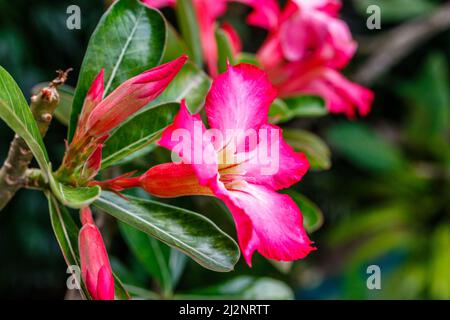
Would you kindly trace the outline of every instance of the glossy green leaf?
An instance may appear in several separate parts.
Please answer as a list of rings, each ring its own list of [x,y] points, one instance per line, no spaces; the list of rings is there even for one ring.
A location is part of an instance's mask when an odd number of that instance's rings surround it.
[[[78,209],[87,206],[97,199],[101,193],[101,189],[99,186],[87,187],[74,187],[62,184],[52,177],[50,177],[50,187],[52,192],[56,197],[62,204],[71,208]]]
[[[273,123],[281,123],[286,122],[296,117],[302,117],[306,118],[323,116],[329,114],[324,101],[321,97],[313,96],[303,95],[301,96],[291,97],[283,100],[279,99],[275,100],[271,107],[269,111],[269,121]]]
[[[234,299],[257,300],[286,300],[294,298],[294,294],[291,288],[281,281],[266,277],[258,278],[247,276],[239,276],[222,284],[192,291],[187,294],[181,294],[176,296],[176,298],[183,299]]]
[[[310,132],[304,130],[296,129],[283,129],[283,136],[287,143],[293,147],[296,151],[300,152],[304,152],[308,159],[312,169],[325,170],[329,169],[331,166],[331,152],[329,148],[325,142],[318,136]]]
[[[94,202],[96,206],[120,220],[162,241],[170,246],[178,249],[186,254],[206,268],[216,271],[224,272],[233,270],[234,266],[237,262],[239,258],[239,249],[236,243],[213,223],[204,217],[194,212],[154,201],[141,199],[132,197],[128,200],[122,198],[110,192],[103,192],[100,198]]]
[[[211,84],[211,80],[205,73],[192,63],[188,62],[183,67],[162,94],[149,104],[146,108],[168,103],[180,103],[182,99],[186,99],[187,106],[192,113],[197,113],[203,105],[207,93]]]
[[[339,153],[345,157],[355,165],[374,172],[388,172],[402,168],[405,164],[402,155],[399,150],[386,139],[384,139],[366,126],[362,124],[344,122],[335,125],[330,129],[327,135],[329,141]]]
[[[181,34],[187,45],[189,49],[190,53],[190,58],[199,66],[203,66],[203,56],[201,44],[200,33],[197,14],[193,5],[192,0],[178,0],[176,3],[176,13],[177,19]]]
[[[54,110],[54,115],[58,121],[67,126],[69,125],[73,100],[75,89],[68,85],[63,85],[58,87],[58,92],[60,97],[60,101],[58,107]],[[32,88],[32,94],[36,94],[42,89],[48,86],[48,82],[44,82],[37,85]]]
[[[49,159],[41,136],[38,127],[29,107],[20,89],[17,84],[8,72],[4,68],[0,66],[0,118],[15,132],[24,139],[42,170],[45,177],[47,178],[50,171],[49,166]]]
[[[89,42],[87,50],[82,64],[73,102],[71,118],[69,129],[69,141],[72,138],[86,93],[95,77],[101,69],[105,68],[105,96],[119,85],[128,79],[158,65],[162,59],[166,38],[166,28],[164,19],[158,11],[149,8],[135,0],[119,0],[114,3],[102,17]]]
[[[179,57],[183,54],[187,54],[190,58],[189,50],[186,44],[175,29],[170,23],[167,23],[167,37],[166,46],[162,62],[168,62],[174,60]]]
[[[217,29],[215,35],[217,45],[218,55],[218,69],[219,73],[225,72],[227,69],[228,62],[234,66],[235,62],[233,51],[233,47],[227,34],[221,29]]]
[[[110,137],[106,142],[102,152],[102,167],[103,169],[109,166],[116,164],[125,158],[130,156],[148,146],[157,140],[164,128],[173,122],[173,119],[179,110],[179,104],[175,103],[168,103],[170,104],[160,105],[143,111],[135,115],[124,123],[112,133]]]
[[[317,205],[305,196],[293,190],[289,190],[285,192],[292,197],[292,198],[299,207],[302,213],[303,217],[303,224],[309,234],[319,229],[322,225],[324,220],[322,211]]]
[[[59,205],[55,198],[51,195],[47,194],[49,205],[50,216],[52,227],[65,260],[68,266],[78,266],[81,270],[79,257],[78,240],[79,228],[73,220],[69,212],[63,207]],[[125,288],[118,277],[114,274],[115,284],[115,293],[116,299],[123,300],[129,299],[130,297]],[[81,292],[85,298],[91,299],[91,298],[82,280],[80,285],[81,289]]]

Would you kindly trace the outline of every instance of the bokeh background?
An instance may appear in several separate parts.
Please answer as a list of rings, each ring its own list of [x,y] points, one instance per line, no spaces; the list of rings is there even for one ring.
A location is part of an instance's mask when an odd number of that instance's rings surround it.
[[[258,256],[254,256],[254,265],[251,270],[241,261],[233,273],[219,274],[204,269],[188,259],[176,291],[200,297],[225,296],[246,291],[247,297],[253,298],[263,291],[273,293],[273,297],[292,297],[304,299],[450,299],[450,30],[436,12],[445,9],[450,17],[448,1],[428,0],[344,0],[343,18],[349,25],[360,46],[357,57],[344,72],[353,80],[365,81],[377,94],[373,109],[368,117],[351,121],[341,116],[330,116],[313,120],[292,120],[288,126],[312,130],[326,141],[332,151],[332,166],[330,170],[308,173],[296,188],[319,205],[324,217],[323,226],[311,235],[319,249],[306,259],[292,264],[273,264]],[[28,98],[34,84],[53,79],[55,69],[73,67],[68,84],[74,86],[88,40],[107,4],[99,0],[20,0],[12,1],[0,0],[0,64],[10,72]],[[66,267],[51,229],[46,200],[41,193],[22,189],[0,215],[0,297],[12,298],[63,299],[66,295]],[[109,243],[114,268],[128,284],[157,291],[144,266],[130,251],[116,226],[109,224]],[[217,201],[200,198],[175,199],[177,205],[195,209],[213,219],[230,234],[234,236],[234,227]],[[243,22],[248,9],[239,5],[232,5],[227,17],[235,24],[244,39],[244,49],[251,51],[258,47],[264,37],[264,31],[248,28]],[[64,150],[65,126],[54,120],[45,140],[53,163],[59,163]],[[67,5],[78,4],[82,12],[82,30],[69,30],[65,27]],[[366,28],[367,8],[371,3],[381,7],[381,30],[370,30]],[[366,285],[368,266],[374,264],[381,267],[381,290],[369,290]],[[0,121],[0,162],[5,158],[13,132]],[[166,155],[157,152],[151,158],[139,160],[142,166]],[[251,280],[257,277],[269,277],[274,280],[257,284]],[[395,45],[397,41],[413,37],[411,45]],[[170,21],[173,15],[168,9],[166,13]],[[370,61],[383,61],[375,65]]]

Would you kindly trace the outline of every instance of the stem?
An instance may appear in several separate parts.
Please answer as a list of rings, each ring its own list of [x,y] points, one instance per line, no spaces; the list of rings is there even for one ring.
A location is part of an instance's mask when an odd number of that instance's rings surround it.
[[[7,156],[2,167],[0,169],[0,211],[5,207],[17,191],[25,185],[27,179],[26,174],[27,169],[33,157],[33,156],[25,141],[16,134],[12,142]],[[32,96],[30,108],[42,136],[45,135],[51,122],[53,113],[58,105],[60,100],[57,87],[65,83],[68,73],[71,69],[65,71],[57,70],[58,77],[51,82],[48,86],[40,90],[36,95]]]

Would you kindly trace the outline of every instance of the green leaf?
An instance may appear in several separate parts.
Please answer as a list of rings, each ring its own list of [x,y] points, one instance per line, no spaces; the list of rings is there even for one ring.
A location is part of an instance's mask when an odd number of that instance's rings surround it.
[[[68,85],[63,85],[58,87],[58,92],[60,97],[60,101],[57,108],[55,109],[54,114],[58,121],[67,126],[69,125],[73,100],[75,89]],[[32,88],[32,93],[37,94],[42,89],[48,86],[48,82],[44,82],[38,84]]]
[[[130,249],[142,264],[150,275],[151,276],[157,279],[165,295],[167,296],[171,294],[173,289],[172,284],[172,277],[169,264],[170,254],[170,248],[153,238],[129,225],[123,223],[119,223],[120,230]]]
[[[381,11],[382,22],[398,22],[404,20],[410,19],[418,16],[423,15],[431,11],[436,5],[432,1],[426,0],[353,0],[354,5],[359,14],[365,17],[368,17],[367,8],[371,5],[375,5],[379,7]]]
[[[181,34],[187,45],[190,51],[190,57],[199,67],[203,66],[203,55],[202,51],[200,35],[200,31],[198,23],[198,18],[195,10],[193,6],[192,0],[178,0],[176,3],[176,13],[177,19]]]
[[[225,72],[227,70],[227,66],[228,62],[234,66],[235,62],[233,51],[233,47],[227,34],[221,29],[217,29],[215,33],[216,43],[217,41],[218,59],[218,69],[219,73]]]
[[[186,44],[175,29],[171,24],[167,22],[167,37],[166,46],[162,62],[168,62],[174,60],[183,54],[189,54],[189,50]]]
[[[329,130],[327,135],[328,139],[335,149],[355,165],[367,170],[377,173],[384,172],[390,172],[404,167],[405,163],[403,156],[398,149],[387,140],[381,137],[373,131],[363,124],[351,123],[347,122],[335,125]]]
[[[450,275],[448,271],[450,264],[450,225],[440,225],[434,232],[431,245],[432,255],[430,265],[430,270],[429,274],[431,278],[430,281],[430,293],[432,298],[435,299],[450,300]]]
[[[45,178],[47,179],[50,171],[48,156],[41,136],[38,127],[29,107],[20,89],[15,81],[4,68],[0,66],[0,118],[15,132],[24,139],[42,170]]]
[[[286,122],[296,117],[302,117],[306,118],[323,116],[329,114],[324,101],[321,97],[315,96],[303,95],[301,96],[292,97],[282,100],[277,98],[272,105],[269,111],[269,121],[273,123],[281,123]]]
[[[69,212],[63,207],[59,205],[55,198],[51,195],[47,194],[48,201],[49,205],[50,217],[53,230],[63,255],[68,266],[78,266],[81,271],[78,244],[78,240],[79,228],[73,220]],[[114,275],[115,283],[115,293],[116,299],[124,300],[130,298],[124,286],[116,275]],[[91,299],[90,295],[86,288],[86,287],[82,280],[80,284],[81,292],[85,298]]]
[[[294,298],[294,294],[291,288],[281,281],[266,277],[260,278],[256,278],[248,276],[240,276],[224,283],[206,288],[195,290],[187,294],[181,294],[176,296],[176,298],[185,299],[234,299],[257,300],[286,300]]]
[[[166,38],[166,29],[165,20],[157,10],[150,9],[136,0],[119,0],[114,3],[102,17],[89,42],[87,50],[82,64],[73,102],[71,118],[69,129],[69,142],[73,136],[77,123],[78,116],[81,110],[85,96],[93,80],[101,69],[105,67],[105,96],[126,80],[158,65],[162,59]]]
[[[240,53],[236,55],[236,63],[246,63],[251,64],[257,66],[259,66],[259,63],[255,54],[243,52]]]
[[[87,187],[74,187],[62,184],[55,179],[51,175],[50,180],[50,184],[51,190],[56,197],[62,204],[71,208],[78,209],[89,205],[99,197],[101,193],[101,189],[99,186]]]
[[[187,106],[192,113],[197,113],[203,105],[207,93],[211,84],[211,80],[205,73],[192,63],[188,62],[183,67],[162,94],[150,103],[147,108],[153,106],[169,103],[180,103],[182,99],[186,99]]]
[[[331,166],[331,152],[329,148],[325,142],[318,136],[310,132],[304,130],[296,129],[283,129],[283,136],[287,143],[293,147],[296,151],[300,152],[304,152],[308,159],[312,169],[323,170],[328,170]]]
[[[94,202],[96,206],[120,220],[162,241],[170,246],[178,249],[186,254],[203,266],[214,271],[224,272],[231,271],[239,258],[239,249],[236,243],[213,223],[204,217],[194,212],[153,201],[130,197],[130,200],[126,200],[110,192],[103,192],[100,198]]]
[[[109,166],[116,164],[125,158],[130,156],[148,146],[157,140],[160,134],[165,127],[172,123],[174,117],[179,110],[179,104],[174,103],[164,105],[160,105],[143,111],[135,115],[129,119],[113,132],[105,144],[102,153],[102,167],[103,169]]]
[[[303,95],[299,96],[285,98],[284,100],[289,110],[294,117],[318,117],[323,116],[328,114],[328,111],[326,107],[325,102],[322,97],[316,96]]]
[[[300,194],[293,190],[287,190],[286,193],[292,197],[292,198],[299,207],[302,213],[303,217],[303,224],[309,234],[319,229],[322,225],[324,220],[322,212],[318,206],[304,195]]]

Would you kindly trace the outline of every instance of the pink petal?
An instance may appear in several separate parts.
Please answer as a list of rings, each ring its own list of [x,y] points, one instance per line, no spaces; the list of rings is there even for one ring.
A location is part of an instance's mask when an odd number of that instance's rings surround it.
[[[87,120],[92,111],[98,104],[102,101],[104,92],[104,69],[102,68],[95,78],[90,87],[85,98],[84,102],[78,121],[78,123],[74,140],[75,140],[84,134]]]
[[[203,195],[212,196],[213,194],[209,187],[207,187],[200,185],[199,180],[193,166],[189,164],[164,163],[153,167],[140,177],[140,184],[147,192],[155,196],[164,198],[169,197],[175,197],[191,195]]]
[[[126,81],[122,84],[109,95],[93,110],[88,119],[86,129],[87,133],[93,136],[102,136],[110,131],[162,93],[178,72],[187,60],[187,56],[183,55],[178,59],[149,70],[141,74]]]
[[[268,121],[268,112],[270,105],[276,96],[276,92],[265,73],[256,67],[248,64],[240,64],[236,66],[229,66],[227,71],[216,78],[206,98],[205,107],[208,120],[210,126],[225,133],[228,128],[234,130],[239,129],[243,130],[252,129],[257,130]]]
[[[82,221],[84,224],[79,233],[79,248],[82,277],[86,284],[87,288],[94,299],[99,299],[98,292],[98,288],[102,287],[101,292],[108,292],[103,289],[111,287],[114,288],[114,278],[108,276],[108,273],[112,274],[107,252],[101,235],[98,229],[93,222],[89,209],[82,209]],[[99,273],[102,268],[106,269],[105,274],[99,277]],[[99,278],[103,282],[98,282]]]
[[[161,8],[169,6],[174,6],[176,2],[176,0],[141,0],[141,2],[151,8]]]
[[[90,180],[95,177],[98,173],[101,167],[102,156],[102,152],[103,144],[99,143],[93,153],[89,156],[84,165],[82,171],[82,175],[84,179],[89,180]]]
[[[304,91],[316,94],[323,96],[330,112],[335,113],[344,113],[350,118],[354,117],[357,110],[361,116],[366,116],[370,111],[374,99],[374,95],[372,91],[348,80],[335,70],[327,69],[322,74],[322,75],[313,81],[306,87]]]
[[[98,274],[97,285],[97,295],[96,300],[114,300],[114,294],[115,290],[114,285],[114,278],[110,268],[106,267],[108,266],[103,266],[100,270]]]
[[[260,130],[259,143],[256,149],[251,152],[250,160],[243,163],[239,166],[245,171],[244,178],[247,182],[264,186],[271,189],[276,190],[287,188],[301,180],[306,173],[309,167],[309,162],[304,154],[295,152],[292,147],[285,142],[282,136],[282,131],[279,127],[272,125],[265,125]],[[265,130],[266,133],[263,138],[262,130]]]
[[[324,64],[336,68],[342,68],[350,61],[356,50],[356,44],[346,23],[322,11],[311,9],[300,8],[298,12],[285,21],[280,28],[280,44],[286,59],[290,61],[298,61],[302,59],[312,58],[322,60]]]
[[[215,188],[216,195],[223,200],[230,210],[235,220],[239,243],[244,257],[247,263],[251,266],[251,259],[254,251],[257,251],[266,258],[281,261],[291,261],[304,258],[315,248],[311,246],[311,242],[308,237],[303,226],[303,219],[300,210],[289,196],[277,193],[263,186],[259,186],[246,183],[237,188],[229,191],[222,187],[218,184]]]
[[[279,21],[280,9],[276,0],[233,0],[242,3],[252,7],[254,11],[248,16],[247,21],[249,24],[269,30],[274,29],[277,25]]]
[[[216,179],[218,172],[217,159],[217,155],[214,147],[210,140],[206,140],[204,134],[206,129],[201,119],[199,114],[191,115],[188,110],[184,100],[181,103],[181,107],[179,112],[174,119],[173,124],[167,127],[163,132],[158,144],[174,152],[182,159],[184,164],[192,164],[200,180],[200,184],[205,185],[212,179]]]

